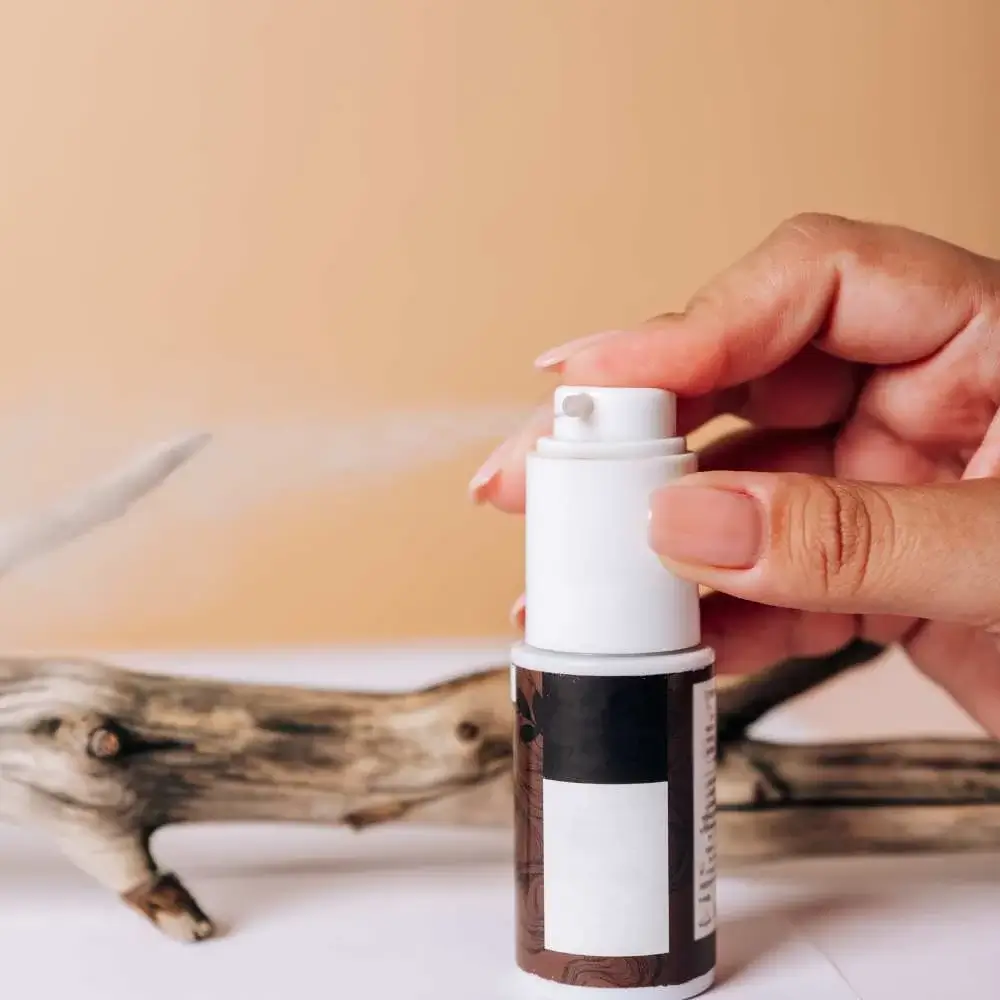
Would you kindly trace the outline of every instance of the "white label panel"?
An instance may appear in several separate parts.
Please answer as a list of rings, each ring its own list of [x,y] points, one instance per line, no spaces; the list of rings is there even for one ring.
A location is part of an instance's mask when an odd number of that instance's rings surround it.
[[[693,684],[693,742],[694,814],[695,848],[694,852],[695,906],[694,939],[698,940],[714,932],[716,925],[716,767],[717,747],[716,696],[715,679]]]
[[[669,951],[669,883],[667,782],[622,785],[577,783],[543,779],[544,948],[570,954],[604,957],[624,957],[663,954]]]

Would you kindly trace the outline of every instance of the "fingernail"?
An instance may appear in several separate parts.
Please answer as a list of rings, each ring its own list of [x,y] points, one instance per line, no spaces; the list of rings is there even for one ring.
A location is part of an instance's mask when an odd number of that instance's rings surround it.
[[[501,469],[504,454],[509,442],[505,440],[494,450],[474,475],[468,485],[468,492],[471,499],[478,504],[483,498],[484,492],[497,476]]]
[[[650,544],[658,554],[674,562],[728,569],[742,569],[754,566],[759,556],[762,544],[765,513],[760,501],[750,495],[730,490],[705,487],[674,485],[662,489],[653,495],[651,505]]]
[[[514,603],[510,611],[509,618],[511,624],[515,627],[522,628],[524,623],[526,602],[523,593]]]
[[[549,369],[559,366],[575,354],[599,342],[620,332],[616,330],[605,331],[575,339],[560,346],[547,350],[535,360],[534,367],[541,369]]]

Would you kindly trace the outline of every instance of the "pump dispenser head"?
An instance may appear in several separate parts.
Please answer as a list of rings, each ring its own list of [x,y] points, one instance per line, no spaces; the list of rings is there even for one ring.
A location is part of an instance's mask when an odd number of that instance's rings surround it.
[[[676,397],[669,392],[653,389],[626,389],[559,387],[554,395],[554,437],[560,440],[568,440],[615,443],[674,439],[676,432]]]
[[[569,653],[616,655],[670,652],[695,646],[700,642],[697,586],[672,576],[661,564],[648,542],[649,504],[652,493],[695,469],[695,457],[686,451],[684,439],[676,436],[676,399],[666,390],[563,386],[553,394],[553,435],[542,439],[528,459],[526,510],[526,643],[538,649]]]

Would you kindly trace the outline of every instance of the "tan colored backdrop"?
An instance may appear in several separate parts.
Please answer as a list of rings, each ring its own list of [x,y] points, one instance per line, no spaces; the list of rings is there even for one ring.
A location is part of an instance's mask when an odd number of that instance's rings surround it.
[[[1000,252],[999,6],[992,0],[480,0],[35,0],[0,3],[0,469],[0,514],[13,519],[168,435],[194,427],[216,431],[212,446],[122,522],[14,573],[0,584],[0,629],[8,645],[112,647],[247,645],[503,633],[520,572],[520,525],[466,505],[464,483],[494,439],[546,390],[529,361],[550,343],[681,305],[693,288],[795,210],[818,209],[903,222],[991,252]]]

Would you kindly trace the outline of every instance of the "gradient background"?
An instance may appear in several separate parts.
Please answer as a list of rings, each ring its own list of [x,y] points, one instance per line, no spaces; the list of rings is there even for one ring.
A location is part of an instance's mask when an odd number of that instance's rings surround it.
[[[993,254],[1000,252],[999,5],[992,0],[315,0],[9,0],[0,3],[0,447],[0,517],[15,519],[161,439],[192,427],[216,431],[214,444],[122,522],[18,571],[0,583],[0,626],[6,647],[213,647],[502,634],[521,573],[520,524],[468,505],[464,484],[491,446],[550,386],[530,369],[533,356],[555,342],[681,306],[698,284],[762,238],[783,217],[808,208],[904,223]]]

